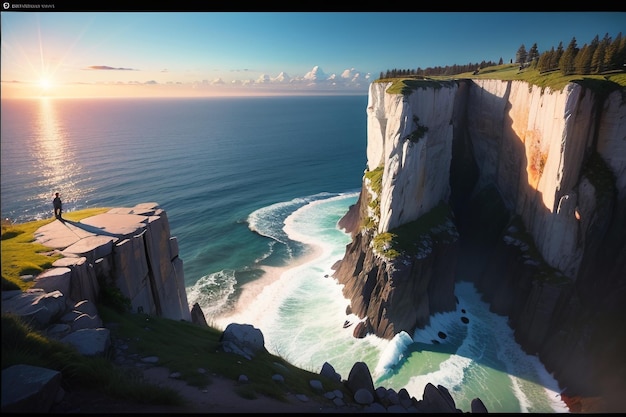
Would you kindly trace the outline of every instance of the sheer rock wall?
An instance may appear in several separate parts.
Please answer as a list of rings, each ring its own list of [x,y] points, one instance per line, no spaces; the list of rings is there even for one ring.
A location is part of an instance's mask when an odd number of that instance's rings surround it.
[[[336,264],[334,276],[342,283],[354,313],[367,320],[370,332],[389,339],[403,329],[411,334],[428,324],[430,314],[454,310],[454,280],[472,280],[495,313],[509,316],[516,337],[526,351],[537,354],[563,385],[574,392],[588,392],[626,380],[626,367],[612,367],[626,349],[626,91],[614,87],[611,92],[572,82],[558,92],[533,86],[520,81],[462,80],[437,84],[429,81],[405,94],[388,94],[389,83],[373,83],[369,89],[367,167],[359,200],[339,224],[354,236],[343,259]],[[381,233],[396,232],[402,226],[421,219],[441,203],[450,205],[452,216],[431,226],[431,232],[416,237],[417,245],[429,249],[391,259],[373,248],[373,239]],[[382,165],[382,178],[376,185],[366,175]]]

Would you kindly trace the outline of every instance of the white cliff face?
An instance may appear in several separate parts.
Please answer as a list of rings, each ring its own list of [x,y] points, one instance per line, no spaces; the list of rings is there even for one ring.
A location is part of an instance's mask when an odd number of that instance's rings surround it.
[[[595,122],[592,109],[594,96],[577,84],[569,84],[561,91],[542,90],[519,81],[510,82],[493,80],[475,81],[476,88],[470,88],[468,123],[481,172],[480,183],[495,183],[510,210],[521,216],[529,232],[533,235],[535,243],[546,261],[569,276],[574,276],[578,269],[583,248],[579,246],[581,229],[579,222],[585,222],[584,217],[595,209],[594,193],[578,193],[578,183],[584,160],[592,144]],[[578,200],[583,196],[589,196],[593,200],[582,202]],[[587,207],[589,212],[584,213],[579,210],[581,206]],[[484,118],[491,113],[490,122],[485,123]],[[577,210],[582,220],[576,218]]]
[[[481,170],[481,183],[495,182],[509,207],[521,214],[529,207],[540,202],[550,213],[556,210],[560,200],[559,190],[570,189],[577,180],[584,151],[590,144],[589,112],[582,118],[576,117],[581,111],[590,111],[591,98],[588,94],[584,109],[579,109],[581,88],[571,83],[561,92],[542,91],[537,87],[529,87],[527,83],[515,81],[479,80],[474,83],[479,88],[470,88],[469,104],[470,112],[468,120],[478,164]]]
[[[476,80],[471,83],[467,97],[467,126],[476,162],[480,171],[477,190],[490,183],[495,184],[511,213],[520,215],[541,254],[548,263],[570,277],[576,276],[584,250],[584,234],[596,212],[598,191],[590,181],[581,176],[585,161],[594,147],[594,135],[598,134],[596,148],[617,178],[618,195],[620,199],[626,198],[626,108],[620,91],[613,92],[605,102],[601,120],[595,120],[595,96],[592,91],[572,82],[559,92],[536,87],[520,81]],[[451,123],[455,101],[463,96],[453,84],[437,88],[416,89],[408,97],[385,93],[392,83],[371,83],[369,92],[367,164],[369,171],[384,164],[380,202],[379,234],[416,219],[450,196],[449,188],[453,127]],[[416,130],[418,124],[429,129],[416,143],[405,139]]]
[[[384,163],[380,201],[380,219],[377,232],[382,233],[408,222],[415,220],[433,208],[442,200],[447,200],[450,194],[449,177],[453,133],[452,118],[455,96],[457,88],[456,84],[442,84],[441,88],[416,89],[407,98],[401,95],[385,93],[390,83],[373,83],[370,87],[370,94],[367,112],[368,116],[368,131],[367,164],[369,171]],[[427,128],[422,137],[413,141],[406,138],[420,128]]]
[[[616,183],[620,200],[626,199],[626,102],[621,91],[616,91],[611,93],[605,102],[599,127],[597,148],[604,160],[608,163],[616,177]]]
[[[403,99],[397,95],[386,95],[385,91],[392,83],[371,83],[369,89],[367,115],[367,169],[370,171],[385,163],[385,154],[384,154],[386,134],[386,127],[389,116],[385,104],[387,102],[392,102]]]

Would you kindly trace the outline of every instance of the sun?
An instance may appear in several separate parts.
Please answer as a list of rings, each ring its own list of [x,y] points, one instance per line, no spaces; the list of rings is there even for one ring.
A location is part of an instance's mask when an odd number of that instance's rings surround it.
[[[44,77],[39,80],[39,85],[43,91],[48,91],[52,88],[54,83],[53,82],[50,78]]]

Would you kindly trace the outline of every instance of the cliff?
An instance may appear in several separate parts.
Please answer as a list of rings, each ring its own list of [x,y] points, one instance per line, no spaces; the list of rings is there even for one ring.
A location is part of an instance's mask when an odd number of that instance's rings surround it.
[[[68,220],[52,222],[38,229],[35,235],[36,241],[61,253],[65,257],[54,262],[53,267],[36,277],[33,289],[40,289],[49,292],[58,290],[72,302],[85,300],[95,303],[103,285],[112,288],[118,288],[122,296],[129,300],[132,312],[139,312],[177,320],[191,321],[191,314],[187,299],[183,269],[183,262],[178,255],[178,246],[176,238],[171,236],[169,223],[166,212],[155,203],[143,203],[130,208],[114,208],[105,213],[74,222]]]
[[[369,89],[367,163],[360,198],[339,224],[354,236],[342,260],[336,263],[334,276],[344,285],[344,294],[351,299],[351,311],[366,319],[367,331],[389,338],[403,329],[411,334],[428,324],[431,314],[455,309],[454,284],[457,280],[473,281],[494,312],[508,316],[518,341],[528,353],[536,354],[569,392],[588,394],[626,386],[626,367],[620,357],[626,349],[626,184],[626,91],[611,84],[570,83],[561,91],[546,90],[517,81],[461,80],[448,82],[417,81],[400,95],[387,93],[390,83],[373,83]]]

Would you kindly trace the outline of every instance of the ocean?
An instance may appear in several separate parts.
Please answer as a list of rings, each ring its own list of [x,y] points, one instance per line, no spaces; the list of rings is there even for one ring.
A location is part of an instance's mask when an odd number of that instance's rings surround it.
[[[358,317],[345,315],[349,301],[343,297],[340,285],[332,278],[332,265],[341,258],[351,238],[336,226],[338,221],[357,200],[366,161],[366,118],[367,96],[335,96],[166,99],[75,99],[1,100],[1,216],[19,222],[53,217],[52,199],[55,192],[60,192],[65,212],[94,207],[127,207],[146,202],[156,202],[167,212],[172,234],[178,240],[190,306],[198,302],[211,326],[223,329],[229,322],[248,323],[262,330],[267,350],[302,368],[318,373],[326,361],[346,380],[354,361],[366,362],[377,386],[406,390],[420,400],[426,383],[447,387],[460,410],[469,411],[472,398],[479,397],[490,412],[567,412],[558,384],[536,357],[525,353],[516,342],[505,317],[492,314],[471,283],[460,281],[456,285],[457,311],[432,316],[430,326],[411,335],[402,332],[389,341],[371,335],[359,340],[351,336]],[[433,343],[441,330],[449,336],[440,343]],[[460,315],[470,318],[468,324],[460,322]]]

